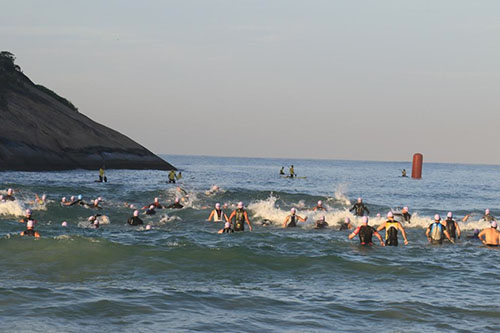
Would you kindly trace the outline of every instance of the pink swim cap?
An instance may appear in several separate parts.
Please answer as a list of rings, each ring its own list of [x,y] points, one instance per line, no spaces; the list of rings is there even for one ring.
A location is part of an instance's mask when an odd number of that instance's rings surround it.
[[[135,210],[133,213],[134,218],[135,217],[138,217],[139,215],[139,210]]]
[[[322,200],[320,200],[317,202],[318,206],[322,206]]]
[[[368,216],[363,216],[362,221],[363,224],[368,224],[368,220],[369,220]]]
[[[152,226],[151,228],[151,225],[148,224],[148,226],[147,224],[145,229],[147,230],[151,230]]]
[[[440,221],[441,219],[440,215],[439,214],[435,214],[434,219],[436,221]]]
[[[216,209],[220,209],[221,206],[220,203],[216,203],[215,206]]]
[[[453,213],[452,212],[448,212],[447,215],[448,218],[452,218],[453,217]]]
[[[159,200],[158,196],[157,198],[156,196],[154,199],[154,202],[158,202]]]
[[[296,212],[296,209],[295,208],[291,208],[291,212],[294,213]]]
[[[360,197],[359,196],[357,200],[360,204],[362,202],[362,198]]]
[[[239,202],[237,205],[238,208],[243,208],[244,206],[243,202]]]
[[[345,218],[345,223],[350,223],[350,218],[348,217]]]
[[[485,212],[486,215],[490,213],[490,210],[488,209],[486,209]]]
[[[34,221],[32,220],[28,220],[27,223],[27,228],[33,228],[34,224]]]
[[[175,203],[179,203],[179,198],[175,198]]]
[[[403,206],[403,210],[407,212],[409,209],[406,205],[404,208]]]
[[[390,218],[394,217],[393,213],[391,212],[393,211],[391,211],[387,213],[387,217]]]
[[[26,215],[31,215],[32,214],[32,210],[31,209],[27,209],[25,212]]]
[[[63,221],[61,225],[63,227],[67,227],[67,225],[68,225],[66,221]]]
[[[491,223],[491,227],[493,228],[497,228],[497,222],[496,221],[492,221]]]

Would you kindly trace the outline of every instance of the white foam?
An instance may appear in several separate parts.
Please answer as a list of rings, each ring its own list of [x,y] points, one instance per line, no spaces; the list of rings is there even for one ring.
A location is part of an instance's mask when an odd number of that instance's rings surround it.
[[[25,212],[25,209],[23,205],[17,200],[16,201],[12,201],[0,202],[0,215],[9,216],[24,216]]]

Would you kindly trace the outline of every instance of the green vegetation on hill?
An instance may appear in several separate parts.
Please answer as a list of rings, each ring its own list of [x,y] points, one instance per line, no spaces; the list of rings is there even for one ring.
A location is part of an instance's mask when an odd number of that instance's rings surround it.
[[[27,94],[26,89],[24,89],[26,81],[30,81],[22,73],[20,66],[15,64],[15,55],[7,51],[2,51],[0,54],[0,107],[7,107],[6,92],[10,89]],[[51,90],[41,85],[34,85],[37,89],[50,96],[59,102],[71,109],[71,110],[78,111],[78,109],[68,100],[60,96]]]

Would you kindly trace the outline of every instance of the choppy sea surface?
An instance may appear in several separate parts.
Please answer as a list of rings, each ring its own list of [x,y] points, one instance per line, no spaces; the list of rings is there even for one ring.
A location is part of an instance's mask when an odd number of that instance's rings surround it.
[[[161,331],[182,332],[355,332],[366,331],[399,332],[500,332],[499,251],[468,238],[476,228],[489,227],[481,218],[486,208],[500,217],[500,166],[425,163],[421,180],[400,177],[403,168],[410,173],[411,163],[233,158],[190,156],[164,156],[182,171],[183,177],[175,184],[166,184],[167,172],[155,171],[107,170],[108,183],[95,183],[98,171],[36,172],[0,172],[0,189],[14,188],[16,201],[0,204],[0,328],[7,332],[157,332]],[[370,224],[375,226],[383,222],[375,215],[408,206],[413,216],[410,224],[404,223],[410,243],[396,247],[361,247],[357,239],[348,241],[349,231],[339,231],[339,224],[348,216],[356,226],[362,222],[347,210],[361,196],[370,211]],[[217,235],[223,224],[206,221],[215,203],[228,204],[227,214],[238,201],[244,201],[255,229],[251,232]],[[435,213],[444,215],[451,210],[459,220],[467,214],[473,213],[467,222],[459,222],[463,236],[455,244],[429,245],[424,232]],[[126,221],[135,208],[152,202],[156,196],[162,204],[172,203],[177,196],[186,207],[178,210],[162,209],[152,216],[140,215],[151,228],[129,226]],[[26,228],[19,221],[28,207],[32,209],[40,239],[18,236]],[[67,207],[60,204],[61,198],[81,195],[86,202],[102,196],[101,210],[78,206]],[[281,225],[293,206],[308,220],[296,229],[282,229]],[[286,172],[292,163],[300,179],[281,178],[278,173],[282,165]],[[313,229],[314,222],[324,214],[330,227],[323,230]],[[91,228],[87,217],[102,213],[100,229]],[[321,199],[329,210],[325,213],[311,211]],[[41,204],[34,202],[35,195],[47,194],[48,202]],[[215,184],[221,190],[209,192]],[[66,220],[69,227],[60,226]]]

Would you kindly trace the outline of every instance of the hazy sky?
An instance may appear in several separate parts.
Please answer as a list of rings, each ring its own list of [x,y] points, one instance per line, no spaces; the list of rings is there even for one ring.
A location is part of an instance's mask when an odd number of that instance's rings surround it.
[[[500,141],[500,1],[420,0],[271,1],[186,1],[0,1],[0,47],[16,54],[18,64],[33,81],[44,85],[70,100],[87,116],[127,135],[156,153],[373,160],[410,160],[413,152],[423,152],[425,161],[447,162],[500,163],[499,145]]]

